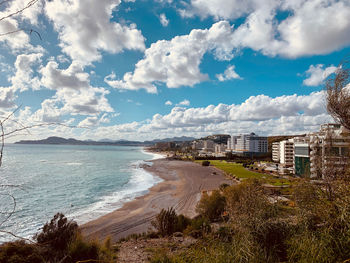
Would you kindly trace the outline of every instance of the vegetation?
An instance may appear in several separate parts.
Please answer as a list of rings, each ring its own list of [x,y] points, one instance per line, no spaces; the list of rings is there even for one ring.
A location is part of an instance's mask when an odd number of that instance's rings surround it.
[[[210,163],[214,166],[223,171],[227,174],[235,177],[239,179],[256,179],[261,180],[265,183],[267,183],[276,186],[288,185],[290,184],[289,180],[281,178],[278,178],[270,174],[260,173],[251,171],[245,168],[243,164],[216,160],[211,160]],[[258,170],[258,168],[255,169]],[[195,161],[198,162],[200,161]]]
[[[211,163],[207,160],[205,160],[201,162],[202,164],[202,166],[209,166],[210,164]]]
[[[163,209],[161,211],[151,223],[153,227],[157,230],[158,234],[162,236],[167,236],[171,235],[176,232],[182,232],[190,223],[190,219],[189,219],[182,215],[177,215],[174,209],[172,207],[168,209],[167,210]]]
[[[84,260],[93,261],[112,262],[115,258],[110,239],[106,239],[103,245],[96,241],[90,241],[84,240],[79,231],[78,226],[75,221],[69,221],[62,213],[57,213],[50,222],[46,223],[41,232],[35,235],[34,240],[37,241],[28,243],[23,240],[8,242],[0,246],[0,262],[7,263],[27,263],[56,262],[73,263]]]
[[[293,206],[286,207],[281,202],[271,202],[269,193],[264,188],[258,180],[246,180],[240,184],[226,187],[223,191],[214,191],[215,200],[224,200],[224,208],[222,212],[227,217],[221,217],[220,226],[217,230],[210,227],[210,222],[205,218],[214,218],[218,220],[216,206],[221,206],[221,202],[210,202],[208,196],[204,195],[198,206],[198,210],[201,214],[196,218],[191,220],[191,224],[184,231],[184,235],[194,233],[193,228],[205,230],[201,232],[197,230],[202,235],[194,236],[198,238],[198,242],[180,253],[160,252],[156,251],[152,262],[263,262],[346,262],[350,257],[350,191],[347,181],[334,181],[331,189],[327,189],[322,185],[316,185],[308,181],[301,180],[293,189]]]

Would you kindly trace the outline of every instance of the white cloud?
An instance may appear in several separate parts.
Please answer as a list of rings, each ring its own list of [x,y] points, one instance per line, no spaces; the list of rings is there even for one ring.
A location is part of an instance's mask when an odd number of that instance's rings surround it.
[[[333,66],[334,65],[324,68],[324,64],[319,64],[315,66],[314,65],[310,65],[309,69],[305,72],[308,77],[308,78],[303,81],[303,84],[306,86],[318,86],[322,84],[326,78],[337,70],[337,67]]]
[[[313,131],[317,131],[320,124],[332,121],[325,108],[324,97],[324,92],[314,92],[308,95],[296,95],[282,96],[274,98],[263,95],[252,96],[242,103],[229,105],[224,104],[210,105],[206,107],[194,108],[175,107],[167,114],[163,115],[159,114],[155,114],[151,120],[113,125],[96,126],[100,123],[107,123],[111,117],[104,113],[90,115],[85,118],[79,125],[84,127],[88,126],[92,128],[82,130],[64,127],[42,127],[34,131],[37,136],[47,137],[49,131],[51,135],[77,137],[84,139],[92,139],[96,140],[106,138],[114,139],[147,140],[158,138],[173,137],[175,133],[179,136],[183,135],[197,137],[218,133],[234,134],[255,132],[261,135],[298,134]],[[56,114],[54,110],[58,103],[52,101],[47,101],[48,108],[41,107],[46,110],[46,117],[51,117],[51,121],[61,114],[62,110],[57,108]],[[24,123],[28,120],[33,120],[38,113],[31,114],[28,110],[21,118]],[[37,118],[34,120],[41,120]]]
[[[101,51],[105,51],[111,53],[118,53],[125,49],[136,50],[145,50],[144,40],[141,31],[137,29],[135,24],[128,25],[124,25],[111,21],[112,13],[115,8],[120,4],[120,0],[101,0],[97,1],[91,0],[78,0],[74,1],[56,0],[46,2],[45,9],[46,15],[52,22],[59,34],[60,46],[63,52],[70,56],[74,60],[82,64],[88,64],[94,61],[101,59]]]
[[[16,96],[14,91],[15,90],[10,87],[0,87],[0,108],[11,108],[15,107],[15,102]]]
[[[26,52],[43,52],[43,48],[40,46],[34,46],[30,44],[30,37],[32,36],[40,38],[35,31],[31,31],[33,25],[38,25],[38,16],[42,9],[42,5],[43,1],[37,1],[32,5],[15,15],[13,14],[21,10],[28,5],[33,1],[17,1],[2,1],[1,5],[0,18],[3,18],[0,23],[0,43],[4,43],[13,53]],[[30,26],[27,26],[29,22]]]
[[[257,0],[247,0],[243,1],[239,0],[233,0],[229,1],[225,0],[191,0],[191,5],[186,8],[188,9],[182,10],[181,14],[186,17],[191,17],[197,14],[203,18],[205,18],[209,16],[213,16],[216,20],[223,19],[233,19],[238,18],[254,10],[257,4],[264,2]]]
[[[234,48],[250,48],[270,56],[280,55],[291,58],[320,54],[326,54],[339,49],[350,44],[350,22],[348,18],[350,15],[350,1],[346,0],[342,1],[330,0],[323,1],[317,0],[300,1],[290,0],[283,0],[279,1],[275,0],[262,1],[256,0],[241,1],[207,0],[192,0],[190,6],[182,13],[188,16],[198,15],[203,17],[212,16],[216,19],[235,19],[241,17],[245,17],[245,22],[237,28],[233,34],[230,45]],[[288,12],[289,14],[286,18],[282,19],[276,15],[280,12]]]
[[[164,13],[162,13],[162,15],[161,13],[159,17],[160,21],[160,22],[164,28],[165,27],[168,26],[169,22],[169,21]]]
[[[58,63],[54,61],[49,61],[46,66],[41,69],[40,72],[42,75],[41,81],[42,85],[47,88],[55,90],[64,89],[72,89],[77,90],[87,88],[89,87],[89,77],[88,73],[85,73],[82,66],[78,63],[74,61],[67,69],[58,69]]]
[[[116,79],[116,75],[113,73],[105,78],[106,83],[115,88],[120,89],[136,90],[143,89],[151,93],[156,93],[157,89],[154,83],[161,82],[166,83],[168,88],[177,88],[181,86],[192,86],[208,79],[207,75],[200,72],[199,66],[204,54],[211,50],[217,58],[222,60],[232,58],[232,48],[227,45],[227,39],[231,37],[232,29],[229,23],[224,20],[213,25],[210,29],[198,30],[192,30],[189,35],[178,36],[168,41],[162,40],[153,43],[145,52],[145,57],[136,64],[134,72],[129,72],[125,74],[122,80]]]
[[[165,102],[165,105],[171,106],[173,103],[172,102],[168,100],[168,101]]]
[[[40,87],[40,82],[38,78],[33,76],[34,71],[32,67],[41,63],[41,59],[43,55],[42,53],[32,53],[30,54],[22,54],[17,56],[15,63],[15,67],[16,71],[15,75],[10,78],[13,88],[16,90],[24,91],[28,89],[38,90]]]
[[[296,95],[284,96],[273,98],[263,95],[253,96],[240,104],[224,105],[226,104],[211,105],[201,108],[192,108],[174,107],[167,115],[155,114],[151,120],[146,120],[142,122],[136,122],[110,126],[106,127],[100,127],[92,131],[87,131],[83,134],[88,138],[93,135],[102,138],[122,139],[141,140],[147,140],[157,138],[173,137],[174,134],[198,137],[216,133],[226,133],[231,134],[248,133],[253,131],[263,135],[298,134],[318,130],[320,124],[331,121],[331,117],[327,113],[324,104],[324,92],[315,92],[308,95],[300,96]]]
[[[235,66],[233,65],[229,66],[228,66],[226,70],[225,70],[223,74],[216,74],[217,79],[222,82],[227,80],[236,79],[242,79],[235,71]]]
[[[86,118],[78,124],[78,127],[91,127],[95,126],[95,127],[103,123],[109,123],[110,121],[106,113],[101,116],[90,116]]]
[[[178,103],[178,105],[183,106],[189,106],[190,105],[190,101],[186,99]]]

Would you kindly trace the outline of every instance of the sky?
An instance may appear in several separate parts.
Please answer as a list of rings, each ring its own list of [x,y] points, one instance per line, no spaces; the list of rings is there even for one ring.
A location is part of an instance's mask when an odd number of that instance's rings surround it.
[[[14,112],[4,126],[7,131],[19,130],[6,139],[10,142],[22,139],[40,139],[52,136],[81,139],[148,140],[178,136],[200,137],[218,133],[235,134],[254,132],[261,135],[299,134],[318,130],[320,124],[333,121],[327,112],[324,91],[324,84],[350,52],[350,0],[187,0],[183,1],[167,0],[9,0],[0,2],[0,116],[4,118]]]

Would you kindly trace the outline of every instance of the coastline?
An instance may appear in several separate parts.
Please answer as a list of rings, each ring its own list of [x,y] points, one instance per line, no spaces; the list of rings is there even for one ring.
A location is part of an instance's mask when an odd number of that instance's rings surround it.
[[[166,209],[173,206],[179,214],[181,213],[191,218],[196,215],[195,208],[201,196],[201,192],[216,189],[223,183],[233,184],[231,180],[226,179],[223,172],[218,172],[214,167],[204,167],[192,162],[163,159],[151,160],[153,166],[144,166],[145,171],[162,179],[162,181],[150,188],[148,194],[137,197],[133,200],[124,204],[121,208],[82,225],[81,228],[83,235],[88,238],[103,240],[108,236],[112,237],[112,241],[116,241],[131,234],[138,233],[147,232],[151,226],[151,222],[162,208]]]

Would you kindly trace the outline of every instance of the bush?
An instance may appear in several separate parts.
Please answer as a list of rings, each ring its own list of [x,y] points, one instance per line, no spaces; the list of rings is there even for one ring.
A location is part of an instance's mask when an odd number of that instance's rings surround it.
[[[161,211],[156,217],[156,219],[151,222],[152,226],[158,231],[161,236],[168,236],[173,234],[178,229],[176,229],[178,222],[178,218],[176,213],[173,207],[172,207],[167,210],[163,209]]]
[[[210,164],[211,163],[207,160],[203,160],[205,161],[202,161],[202,166],[209,166]]]
[[[209,195],[206,193],[203,194],[196,208],[196,212],[209,219],[209,221],[213,222],[221,219],[221,216],[224,211],[225,207],[225,197],[217,190],[215,190]]]
[[[69,221],[62,213],[57,213],[52,220],[44,225],[42,232],[36,234],[34,238],[38,244],[46,248],[46,255],[50,258],[59,258],[63,256],[68,249],[70,244],[76,237],[78,231],[78,227],[77,223],[73,221]]]
[[[70,260],[64,262],[69,263],[74,263],[80,260],[98,260],[99,258],[99,244],[96,242],[92,241],[88,242],[84,241],[80,234],[76,236],[76,238],[70,244],[68,249],[68,253],[69,257],[66,257]]]
[[[39,248],[36,244],[29,244],[22,240],[20,241],[9,242],[0,246],[0,262],[3,263],[14,263],[18,262],[23,263],[42,263],[46,262],[42,256],[41,257],[41,252]]]
[[[226,183],[222,183],[219,187],[219,188],[220,191],[224,191],[225,188],[230,186],[230,185]]]
[[[197,217],[191,220],[191,224],[185,229],[184,233],[193,237],[196,238],[202,237],[204,235],[210,233],[211,230],[210,223],[207,218],[205,218],[201,216],[197,216]]]
[[[177,219],[177,223],[176,227],[175,232],[183,232],[191,223],[191,219],[181,214],[179,215],[178,215]]]

